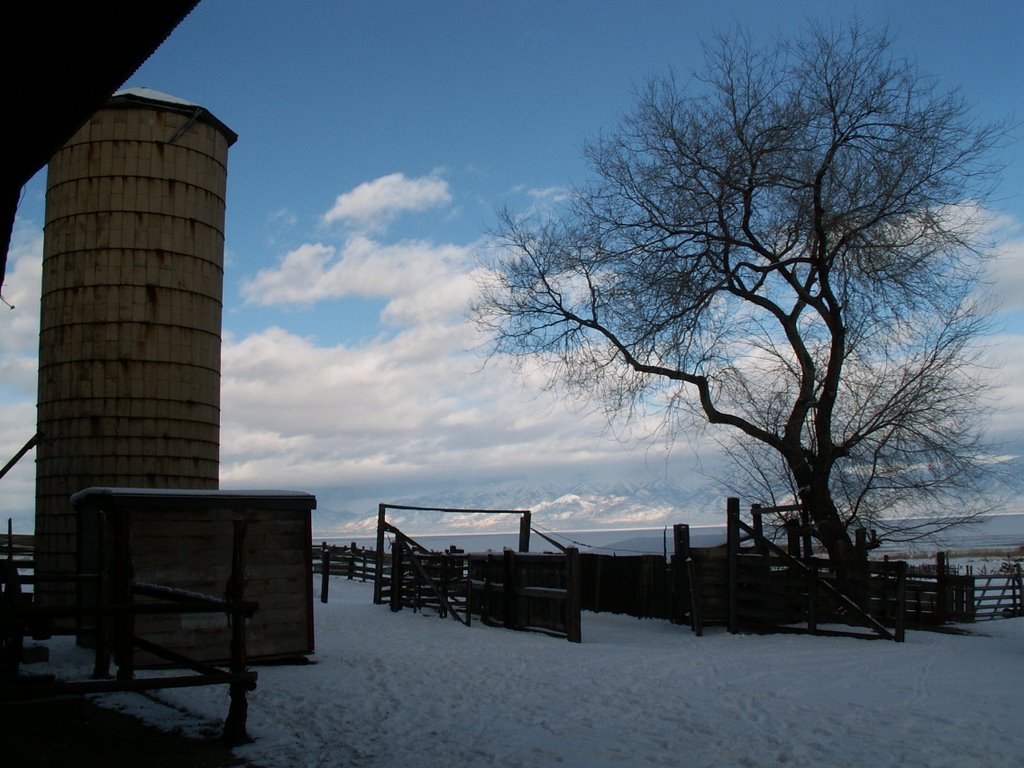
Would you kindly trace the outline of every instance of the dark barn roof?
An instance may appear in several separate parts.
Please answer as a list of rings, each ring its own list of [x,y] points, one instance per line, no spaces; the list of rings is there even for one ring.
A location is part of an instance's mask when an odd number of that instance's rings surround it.
[[[191,11],[201,0],[163,0],[151,3],[132,0],[98,3],[35,0],[7,4],[0,34],[0,53],[4,58],[7,134],[0,208],[0,285],[2,289],[12,228],[22,188],[89,117],[137,70]]]

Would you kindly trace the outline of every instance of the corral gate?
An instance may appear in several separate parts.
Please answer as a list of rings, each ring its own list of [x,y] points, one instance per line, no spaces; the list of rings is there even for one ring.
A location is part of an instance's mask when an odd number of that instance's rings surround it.
[[[406,606],[435,610],[441,617],[450,616],[469,627],[472,614],[477,614],[484,623],[515,629],[544,632],[580,643],[580,572],[578,550],[568,549],[559,554],[529,554],[530,511],[443,509],[381,504],[379,512],[374,593],[375,604],[387,601],[395,612]],[[430,551],[387,521],[386,509],[394,509],[467,513],[516,514],[520,516],[519,552],[506,548],[502,553],[468,554],[454,548],[446,552]],[[386,533],[394,535],[390,563],[383,549]]]
[[[378,509],[378,520],[376,546],[376,558],[374,589],[374,604],[381,604],[383,600],[385,557],[385,536],[389,529],[399,530],[387,522],[387,509],[409,511],[439,512],[447,514],[497,514],[516,515],[520,516],[519,533],[519,551],[529,552],[531,512],[527,510],[497,510],[450,508],[411,506],[381,503]],[[418,548],[426,552],[426,548],[416,544]]]

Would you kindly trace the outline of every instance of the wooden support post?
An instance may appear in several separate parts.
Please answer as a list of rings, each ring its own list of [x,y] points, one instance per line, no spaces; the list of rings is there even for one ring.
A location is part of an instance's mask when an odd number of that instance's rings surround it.
[[[111,634],[109,617],[104,609],[111,587],[111,564],[107,547],[108,523],[106,510],[99,509],[96,514],[95,592],[94,597],[95,614],[93,624],[95,635],[95,651],[93,679],[110,679],[111,643]]]
[[[130,680],[134,678],[134,614],[131,610],[132,594],[131,586],[133,578],[131,558],[129,516],[126,510],[117,510],[113,520],[114,534],[114,556],[111,597],[116,607],[114,614],[114,659],[118,669],[116,674],[117,680]]]
[[[1015,566],[1010,576],[1014,587],[1014,603],[1011,607],[1011,615],[1019,617],[1024,615],[1024,576],[1022,576],[1022,568],[1018,562]],[[973,609],[974,603],[972,595],[971,603],[973,619]]]
[[[904,561],[900,561],[895,564],[897,571],[896,598],[896,604],[894,628],[894,640],[897,642],[904,642],[905,636],[905,609],[906,579],[907,563]]]
[[[672,561],[673,589],[676,599],[673,608],[673,621],[680,625],[689,618],[691,629],[693,625],[692,587],[691,582],[692,569],[688,565],[691,557],[689,528],[688,524],[674,524],[673,529],[673,552]]]
[[[517,611],[515,552],[510,549],[505,549],[503,553],[502,588],[502,596],[503,627],[514,629],[519,626]]]
[[[483,588],[481,592],[481,621],[485,624],[490,624],[492,620],[492,610],[493,592],[492,581],[493,555],[489,553],[484,556],[483,574],[484,578]]]
[[[524,511],[521,516],[520,520],[519,541],[519,552],[530,552],[531,511]]]
[[[809,513],[806,508],[801,508],[800,515],[802,534],[802,540],[803,557],[808,558],[813,557],[813,551],[811,531],[811,526]]]
[[[393,612],[402,610],[404,585],[405,536],[399,531],[395,536],[392,552],[391,584],[390,597],[390,607]]]
[[[752,526],[754,533],[754,542],[758,551],[765,555],[767,554],[764,544],[764,538],[762,514],[762,508],[760,504],[752,504],[751,509]]]
[[[247,712],[248,708],[246,694],[248,685],[239,679],[247,670],[245,614],[240,602],[244,599],[245,563],[245,542],[247,523],[243,520],[234,520],[233,526],[232,564],[227,593],[229,601],[235,603],[231,615],[231,655],[230,668],[234,679],[229,685],[229,711],[224,724],[223,739],[227,744],[234,745],[250,742],[246,729]]]
[[[945,624],[948,614],[948,604],[951,592],[949,588],[949,581],[947,577],[947,561],[945,552],[936,552],[936,569],[937,591],[935,608],[936,620],[938,624]]]
[[[321,550],[321,594],[320,599],[323,604],[328,603],[329,595],[331,560],[331,552],[327,542],[323,542]]]
[[[799,531],[799,523],[794,520],[787,520],[785,525],[787,536],[787,551],[793,558],[801,558],[801,539]]]
[[[577,548],[571,547],[566,550],[566,586],[567,592],[565,604],[566,608],[567,639],[571,642],[581,643],[581,592],[582,586],[579,553]]]
[[[735,633],[739,630],[738,623],[738,563],[740,530],[739,525],[740,505],[739,498],[729,497],[727,501],[727,557],[728,579],[728,611],[727,628],[730,633]]]
[[[24,621],[13,616],[2,616],[7,610],[16,613],[21,605],[23,596],[17,564],[9,553],[9,558],[0,562],[3,593],[0,599],[0,618],[4,619],[0,625],[0,631],[3,644],[0,648],[0,679],[4,682],[17,678],[20,665],[23,659],[23,641],[26,627]]]
[[[691,629],[698,637],[702,636],[702,627],[699,596],[699,591],[697,585],[695,563],[691,557],[686,560],[687,575],[690,588],[690,603],[691,607],[690,620]]]
[[[357,552],[357,546],[356,542],[352,542],[349,547],[347,571],[347,580],[353,580],[355,569],[355,563]]]
[[[374,604],[382,604],[384,560],[385,522],[386,504],[379,504],[378,511],[378,516],[374,589]]]
[[[817,609],[818,601],[817,597],[818,587],[818,565],[808,558],[807,587],[807,627],[809,632],[813,634],[817,632]]]
[[[891,565],[888,555],[883,556],[881,575],[880,615],[879,619],[883,624],[891,618],[895,621],[895,615],[890,603],[894,596],[890,589],[890,580],[892,580],[895,572]]]

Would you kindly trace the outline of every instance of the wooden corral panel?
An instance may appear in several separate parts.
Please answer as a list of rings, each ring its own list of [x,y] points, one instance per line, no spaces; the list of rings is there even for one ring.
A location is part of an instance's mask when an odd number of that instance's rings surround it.
[[[249,659],[266,659],[307,654],[314,650],[312,583],[311,511],[315,506],[315,496],[293,492],[247,492],[90,488],[71,497],[79,518],[79,573],[86,574],[116,567],[116,530],[119,525],[127,532],[127,555],[132,570],[131,580],[138,584],[153,584],[223,598],[230,582],[235,525],[244,524],[244,599],[258,602],[259,608],[247,625],[246,640]],[[141,615],[136,618],[135,635],[185,655],[205,661],[222,661],[229,646],[229,627],[227,614]],[[86,586],[80,593],[80,603],[94,599]]]
[[[673,603],[669,569],[663,555],[615,555],[584,553],[580,555],[581,581],[584,586],[582,596],[582,608],[588,611],[622,613],[640,618],[672,618]]]
[[[708,548],[695,548],[690,551],[693,562],[693,580],[692,593],[698,603],[697,608],[703,625],[724,625],[728,617],[728,564],[727,551],[724,546]]]

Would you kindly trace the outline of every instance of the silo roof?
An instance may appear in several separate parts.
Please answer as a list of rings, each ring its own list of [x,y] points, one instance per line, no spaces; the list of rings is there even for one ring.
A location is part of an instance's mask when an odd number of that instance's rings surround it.
[[[237,140],[238,135],[208,110],[200,105],[193,102],[146,87],[133,87],[116,91],[104,106],[108,107],[129,106],[141,104],[149,106],[157,104],[178,112],[191,115],[210,123],[222,131],[228,140],[229,146]]]

